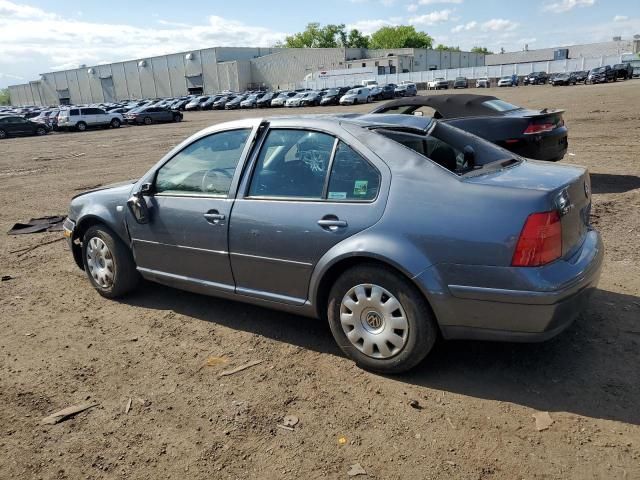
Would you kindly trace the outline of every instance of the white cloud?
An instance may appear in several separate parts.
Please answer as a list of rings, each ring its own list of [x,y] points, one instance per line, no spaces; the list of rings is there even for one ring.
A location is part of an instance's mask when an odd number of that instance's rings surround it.
[[[407,11],[411,13],[416,12],[418,9],[418,5],[416,4],[409,4],[407,7]]]
[[[420,0],[417,2],[421,5],[444,4],[442,3],[451,4],[459,4],[463,3],[463,0]]]
[[[511,31],[518,27],[519,24],[510,20],[504,19],[491,19],[481,24],[481,30],[486,31],[502,31],[504,32]]]
[[[563,13],[572,10],[577,7],[586,7],[593,6],[596,0],[561,0],[559,1],[545,4],[543,7],[543,11],[549,11],[555,13]]]
[[[92,22],[72,17],[64,17],[33,7],[22,5],[6,0],[0,0],[0,30],[2,38],[0,45],[0,71],[9,72],[36,79],[38,73],[67,68],[74,68],[81,64],[92,65],[152,56],[214,46],[272,46],[279,40],[284,39],[285,33],[216,16],[203,17],[203,24],[190,25],[159,20],[156,24],[140,27],[114,23],[114,24]]]
[[[468,31],[473,29],[478,25],[476,21],[472,21],[465,24],[461,24],[454,27],[451,31],[453,33],[458,33],[464,31]]]
[[[347,30],[355,29],[359,30],[362,34],[368,35],[374,32],[383,27],[388,26],[395,26],[399,24],[391,20],[375,19],[370,20],[362,20],[346,25]]]
[[[418,25],[431,26],[451,20],[452,11],[448,9],[444,9],[446,10],[435,11],[427,14],[415,16],[408,18],[408,23],[412,25]]]
[[[616,15],[613,19],[614,22],[623,22],[628,20],[629,18],[628,16],[622,15]]]

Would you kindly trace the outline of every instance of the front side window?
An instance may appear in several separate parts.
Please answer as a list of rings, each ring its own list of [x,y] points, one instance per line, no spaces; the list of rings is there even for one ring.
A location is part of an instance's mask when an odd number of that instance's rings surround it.
[[[296,130],[276,129],[270,131],[261,149],[253,175],[249,191],[249,196],[269,197],[287,197],[313,199],[321,199],[327,172],[335,139],[331,136],[323,133],[305,130]]]
[[[374,167],[359,154],[350,147],[341,141],[338,146],[332,166],[327,197],[330,200],[365,201],[376,199],[380,186],[380,175]]]
[[[158,170],[155,186],[156,193],[175,194],[184,194],[227,195],[238,163],[252,129],[239,129],[210,135],[200,139],[191,144],[177,154]]]

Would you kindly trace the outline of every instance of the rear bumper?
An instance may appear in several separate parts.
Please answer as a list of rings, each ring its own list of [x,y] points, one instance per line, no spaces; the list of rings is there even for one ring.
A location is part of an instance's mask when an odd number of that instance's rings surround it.
[[[554,161],[562,159],[568,150],[568,131],[566,127],[562,127],[548,133],[539,135],[522,136],[517,143],[502,144],[502,146],[521,156],[537,160],[548,161]]]
[[[429,297],[444,337],[448,339],[473,339],[499,341],[536,342],[548,340],[566,329],[586,308],[590,295],[597,285],[600,275],[604,254],[604,247],[597,231],[589,231],[580,249],[571,258],[558,261],[543,267],[533,268],[515,268],[459,266],[440,272],[448,286],[440,294]],[[468,284],[475,278],[481,278],[485,284],[480,286]],[[507,287],[511,276],[513,285],[529,289],[515,289]],[[465,278],[469,281],[462,285]]]

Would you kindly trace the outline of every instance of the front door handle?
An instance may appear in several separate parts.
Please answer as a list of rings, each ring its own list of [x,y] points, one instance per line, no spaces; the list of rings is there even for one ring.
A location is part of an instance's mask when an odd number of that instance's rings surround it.
[[[226,219],[225,215],[220,213],[216,210],[211,210],[204,214],[203,213],[204,218],[210,223],[214,224],[218,224],[220,221]]]
[[[348,226],[348,224],[346,221],[338,219],[338,217],[332,215],[328,215],[317,221],[316,223],[324,229],[331,231],[335,231],[339,228],[344,228]]]

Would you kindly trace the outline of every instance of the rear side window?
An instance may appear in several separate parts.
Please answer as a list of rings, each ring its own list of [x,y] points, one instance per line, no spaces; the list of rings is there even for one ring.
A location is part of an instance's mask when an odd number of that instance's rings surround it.
[[[303,130],[274,129],[269,132],[260,152],[249,190],[249,196],[316,199],[321,199],[335,139],[330,135],[319,132]]]
[[[78,109],[72,109],[69,111],[69,115],[72,116],[76,116],[80,115],[80,110]]]
[[[375,199],[378,193],[380,185],[380,174],[372,165],[350,147],[341,141],[338,146],[332,166],[327,197],[328,200],[366,201]]]

